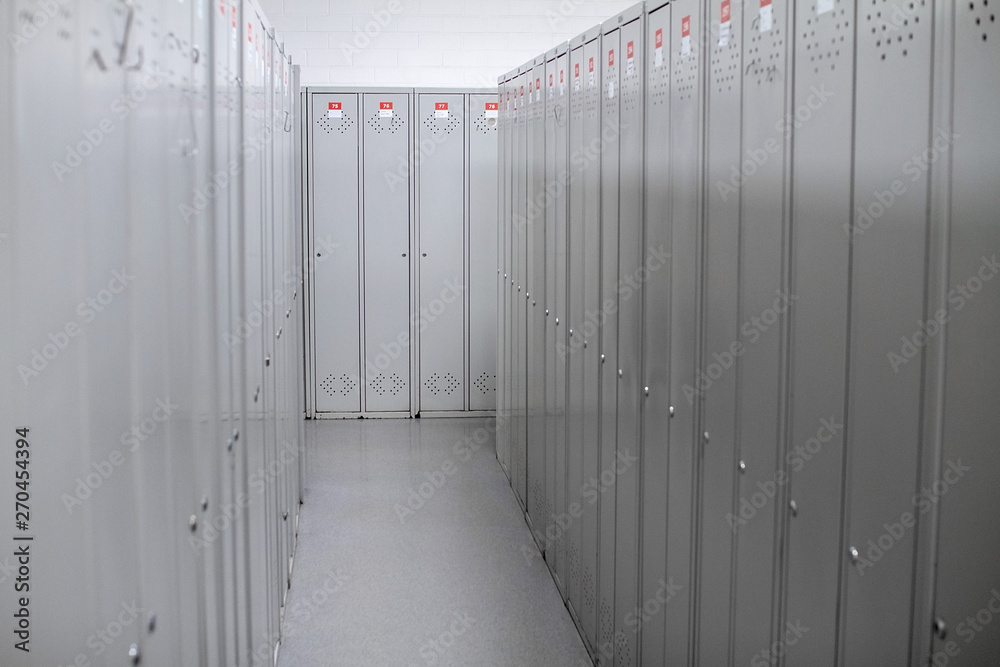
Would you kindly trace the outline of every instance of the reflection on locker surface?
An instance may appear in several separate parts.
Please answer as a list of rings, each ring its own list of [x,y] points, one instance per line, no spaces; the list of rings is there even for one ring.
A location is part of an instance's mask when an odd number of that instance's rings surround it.
[[[496,315],[493,270],[496,247],[497,110],[494,93],[422,89],[309,87],[306,93],[308,139],[307,182],[310,217],[308,240],[317,267],[310,281],[309,415],[320,417],[396,417],[491,413],[496,409]]]
[[[500,154],[498,457],[551,572],[597,665],[778,664],[793,665],[992,664],[1000,653],[1000,628],[989,605],[1000,582],[1000,525],[996,520],[1000,455],[996,450],[1000,307],[995,278],[1000,237],[995,214],[1000,137],[985,120],[1000,101],[1000,53],[990,3],[914,2],[659,0],[637,5],[499,78]]]
[[[5,558],[0,558],[0,610],[6,620],[0,647],[2,665],[272,665],[280,635],[280,611],[291,574],[301,493],[302,445],[302,268],[298,181],[298,71],[255,2],[101,2],[61,0],[44,25],[32,24],[36,2],[5,2],[0,8],[0,32],[21,41],[3,47],[0,63],[0,287],[0,444]],[[14,496],[26,506],[15,526]]]

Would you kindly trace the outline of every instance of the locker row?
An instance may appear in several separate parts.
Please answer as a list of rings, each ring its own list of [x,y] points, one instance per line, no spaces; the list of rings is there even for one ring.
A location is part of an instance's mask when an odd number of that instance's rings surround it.
[[[493,414],[496,403],[496,296],[493,273],[497,251],[497,159],[498,105],[492,92],[397,88],[342,88],[308,87],[305,92],[307,143],[305,150],[309,255],[316,264],[308,282],[308,416],[326,418],[441,416]]]
[[[1000,43],[992,3],[921,0],[653,0],[635,6],[499,78],[500,154],[498,455],[543,557],[597,665],[987,665],[1000,656],[1000,498],[997,400],[1000,396],[999,176],[1000,136],[991,122],[1000,97]]]
[[[303,465],[303,275],[298,174],[298,72],[255,2],[62,0],[50,3],[25,0],[0,4],[0,32],[12,39],[0,52],[0,352],[0,538],[0,614],[6,619],[0,645],[0,665],[93,665],[274,665],[296,541]]]

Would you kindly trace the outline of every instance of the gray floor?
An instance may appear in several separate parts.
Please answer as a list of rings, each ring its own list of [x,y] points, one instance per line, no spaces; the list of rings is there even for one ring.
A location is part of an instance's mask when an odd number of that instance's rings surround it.
[[[296,562],[286,612],[279,667],[466,665],[489,666],[524,665],[582,667],[592,664],[529,533],[522,514],[495,456],[492,419],[418,419],[408,420],[309,421],[308,472]]]

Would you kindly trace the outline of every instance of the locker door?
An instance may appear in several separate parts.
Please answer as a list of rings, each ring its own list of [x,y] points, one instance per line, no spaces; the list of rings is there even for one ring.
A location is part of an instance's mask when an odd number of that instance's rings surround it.
[[[544,408],[543,412],[545,453],[543,490],[544,494],[544,524],[538,528],[545,532],[546,558],[547,564],[561,592],[563,586],[556,569],[559,547],[558,541],[549,537],[559,535],[554,531],[561,530],[552,522],[557,511],[562,511],[556,508],[556,408],[555,404],[557,351],[555,347],[556,329],[552,314],[556,309],[557,278],[556,273],[556,210],[558,198],[564,193],[556,171],[556,113],[563,114],[564,110],[559,107],[560,101],[556,96],[558,78],[556,52],[555,48],[546,55],[545,72],[543,78],[543,98],[545,102],[544,134],[545,230],[545,292],[539,300],[544,337]]]
[[[532,109],[528,106],[529,80],[532,75],[530,66],[525,66],[522,72],[519,85],[517,185],[515,225],[517,244],[517,266],[515,279],[517,287],[514,304],[516,314],[517,348],[515,359],[515,405],[516,423],[514,443],[515,473],[515,492],[523,509],[528,507],[527,467],[528,407],[527,401],[528,385],[528,341],[527,298],[529,257],[528,252],[528,200],[530,148],[528,133]]]
[[[675,399],[689,406],[700,399],[702,410],[702,424],[711,439],[702,449],[701,466],[698,602],[694,663],[725,664],[732,648],[731,629],[732,560],[737,526],[732,516],[740,509],[734,502],[733,488],[737,477],[736,436],[736,392],[737,366],[741,345],[738,317],[740,222],[740,196],[730,181],[732,166],[740,163],[743,25],[743,4],[724,0],[711,0],[707,10],[711,27],[710,40],[701,57],[710,57],[710,77],[707,81],[706,146],[706,194],[704,224],[704,349],[697,377],[685,380],[682,395]]]
[[[466,290],[465,255],[464,99],[463,95],[422,93],[419,97],[418,115],[420,143],[435,147],[424,152],[419,162],[420,254],[420,345],[421,411],[463,411],[465,406],[463,381],[466,362],[464,294]]]
[[[566,476],[567,447],[566,432],[567,404],[567,381],[568,359],[566,345],[566,327],[555,327],[555,317],[566,322],[568,287],[568,157],[569,108],[570,94],[569,57],[565,44],[556,62],[557,77],[554,115],[555,175],[563,190],[556,196],[555,211],[554,255],[555,267],[555,292],[547,325],[554,334],[550,349],[555,359],[555,385],[553,414],[555,446],[552,480],[554,487],[553,507],[555,512],[566,512],[568,507]],[[555,568],[558,580],[562,583],[564,598],[566,594],[565,584],[567,579],[564,533],[560,532],[560,538],[557,542],[558,550],[555,559]]]
[[[603,144],[604,130],[602,123],[602,46],[601,27],[587,33],[582,69],[584,97],[583,142],[580,155],[574,157],[574,163],[582,163],[583,215],[582,221],[584,242],[582,263],[583,303],[573,325],[579,327],[579,335],[569,337],[569,346],[575,356],[582,356],[583,386],[582,409],[583,434],[579,442],[582,446],[580,475],[570,481],[575,492],[585,497],[580,540],[580,572],[583,609],[581,613],[585,629],[595,650],[601,642],[598,627],[600,598],[598,586],[599,526],[602,496],[594,495],[592,480],[599,477],[603,470],[600,458],[600,403],[601,393],[600,374],[604,362],[601,344],[601,326],[603,313],[601,255],[601,165],[604,152],[612,150],[611,146]],[[613,362],[608,361],[608,370]]]
[[[584,360],[582,352],[575,348],[568,336],[568,329],[578,326],[582,320],[584,275],[584,254],[585,190],[583,165],[578,159],[571,159],[569,165],[569,187],[567,209],[567,289],[568,293],[565,316],[561,318],[558,312],[553,315],[557,340],[566,358],[567,377],[566,434],[566,507],[581,504],[581,485],[583,477],[584,405]],[[566,564],[566,587],[569,606],[582,621],[586,633],[585,640],[593,644],[593,635],[587,632],[585,596],[582,595],[581,580],[581,539],[583,527],[589,515],[596,521],[596,509],[586,508],[583,520],[571,523],[565,536]],[[570,69],[572,77],[567,139],[569,154],[576,157],[583,155],[584,139],[584,114],[586,95],[581,70],[584,66],[584,41],[575,39],[570,55]]]
[[[619,232],[619,210],[620,86],[619,65],[622,55],[618,28],[609,29],[610,22],[605,24],[599,66],[602,72],[601,97],[602,116],[601,121],[601,246],[600,261],[602,321],[600,329],[602,362],[600,380],[599,472],[602,477],[607,470],[609,477],[617,473],[617,400],[622,374],[619,364]],[[612,487],[600,495],[598,566],[599,605],[598,634],[601,653],[614,653],[616,512],[615,503],[616,489]],[[601,664],[614,664],[606,656]]]
[[[510,283],[511,348],[510,367],[510,434],[509,439],[511,483],[520,504],[524,506],[523,494],[519,476],[522,465],[522,414],[520,401],[523,379],[523,322],[522,309],[523,301],[521,267],[523,262],[522,237],[524,215],[523,208],[524,186],[524,145],[525,87],[526,76],[520,71],[514,80],[512,135],[512,169],[510,231],[511,266]]]
[[[792,318],[789,446],[789,497],[797,509],[788,517],[787,596],[787,621],[804,623],[811,630],[787,650],[786,665],[831,665],[835,664],[841,550],[839,530],[843,492],[843,453],[847,352],[847,328],[829,324],[848,321],[850,240],[844,230],[851,222],[851,151],[853,102],[854,4],[842,0],[820,15],[811,7],[797,9],[795,35],[809,37],[795,41],[795,118],[781,126],[784,133],[795,131],[792,204],[792,292],[797,298]],[[818,50],[823,56],[820,67],[812,59]]]
[[[1000,392],[997,371],[1000,366],[996,334],[1000,327],[1000,295],[997,257],[1000,250],[1000,227],[996,223],[997,196],[1000,186],[993,164],[1000,151],[1000,143],[990,121],[1000,83],[1000,52],[994,7],[981,3],[956,3],[949,32],[954,35],[954,71],[953,133],[956,139],[952,156],[948,292],[951,318],[947,332],[943,446],[939,479],[954,483],[941,499],[935,613],[955,633],[934,639],[932,665],[956,653],[952,643],[960,648],[954,664],[973,665],[994,663],[1000,653],[1000,586],[996,565],[1000,560],[1000,535],[994,509],[1000,505],[1000,487],[995,483],[1000,467],[1000,453],[995,445],[1000,425],[995,407]],[[930,141],[940,155],[942,143],[939,135]],[[959,477],[960,465],[971,469]]]
[[[645,46],[646,88],[645,115],[647,144],[645,162],[645,252],[648,264],[648,278],[643,287],[643,386],[650,388],[642,406],[642,553],[641,600],[664,600],[662,609],[653,609],[640,615],[641,656],[643,664],[665,664],[664,651],[665,616],[680,610],[668,596],[672,591],[665,588],[666,564],[667,457],[670,411],[669,372],[670,238],[670,198],[668,190],[670,158],[670,82],[673,36],[670,20],[670,5],[664,5],[648,13]]]
[[[619,384],[618,407],[616,503],[615,664],[624,667],[638,664],[637,611],[639,607],[639,510],[640,404],[645,395],[641,370],[642,338],[642,294],[649,269],[643,246],[642,208],[645,135],[643,119],[644,81],[643,45],[644,16],[640,9],[638,16],[627,13],[619,31],[621,52],[617,59],[621,84],[620,96],[621,152],[619,182],[620,204],[619,282],[619,367],[622,371]]]
[[[469,152],[469,237],[470,259],[469,320],[470,376],[468,381],[470,410],[495,410],[497,395],[497,314],[496,269],[498,206],[498,104],[496,95],[471,95],[470,99]]]
[[[914,536],[909,530],[880,555],[878,543],[890,525],[914,507],[919,465],[922,365],[920,356],[898,365],[888,354],[900,351],[902,338],[911,336],[924,318],[928,182],[927,171],[914,169],[913,156],[921,156],[933,134],[930,121],[933,7],[899,0],[887,2],[877,11],[864,10],[858,13],[855,118],[852,249],[852,277],[847,439],[847,494],[843,583],[841,610],[842,664],[863,666],[906,662],[910,653]],[[857,563],[852,563],[850,548],[859,551]]]
[[[545,73],[545,61],[542,55],[536,61],[529,75],[528,90],[528,156],[526,233],[527,237],[527,278],[524,298],[525,302],[527,331],[527,465],[528,513],[530,521],[536,531],[544,530],[545,515],[544,508],[545,450],[544,409],[545,351],[544,347],[545,237],[546,220],[545,201],[545,99],[542,94],[541,83]]]
[[[785,193],[785,137],[776,131],[776,123],[788,113],[787,89],[791,80],[787,57],[791,43],[788,21],[791,3],[780,1],[766,4],[755,2],[744,6],[744,35],[742,153],[744,161],[736,168],[741,174],[742,220],[740,294],[741,341],[746,347],[739,367],[738,450],[746,471],[739,476],[738,497],[752,503],[768,497],[764,489],[773,489],[773,495],[751,521],[739,527],[736,570],[735,660],[746,663],[773,642],[782,629],[777,627],[775,593],[780,590],[776,572],[779,517],[783,515],[783,488],[776,486],[775,477],[781,465],[783,430],[783,332],[791,299],[786,282],[787,203]]]
[[[510,424],[509,404],[511,348],[511,322],[510,285],[511,263],[511,209],[512,159],[512,96],[513,82],[508,78],[501,89],[502,96],[501,105],[500,149],[502,153],[501,170],[501,198],[502,216],[498,225],[499,241],[501,245],[502,259],[500,266],[498,299],[502,308],[502,327],[501,354],[498,360],[500,373],[498,379],[498,428],[497,441],[498,453],[509,480],[510,476],[509,448]]]
[[[410,189],[406,179],[386,177],[398,173],[399,164],[411,164],[410,98],[408,94],[366,93],[363,97],[363,188],[364,192],[363,229],[364,284],[363,288],[365,412],[408,412],[410,403],[410,256]]]
[[[315,390],[317,412],[361,412],[361,407],[359,240],[360,209],[359,194],[359,102],[357,94],[313,94],[311,98],[311,150],[313,233],[314,264],[315,370],[318,385]]]

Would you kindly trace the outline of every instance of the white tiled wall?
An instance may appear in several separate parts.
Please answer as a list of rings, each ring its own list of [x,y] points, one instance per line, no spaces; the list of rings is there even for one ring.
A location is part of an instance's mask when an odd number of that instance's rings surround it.
[[[494,87],[498,76],[634,4],[637,0],[261,0],[262,7],[302,70],[302,85],[317,84]]]

